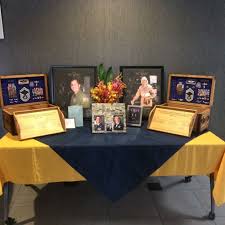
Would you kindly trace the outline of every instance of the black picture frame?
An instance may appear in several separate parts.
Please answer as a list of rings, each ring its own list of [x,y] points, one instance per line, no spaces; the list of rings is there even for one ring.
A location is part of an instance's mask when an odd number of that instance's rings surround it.
[[[140,127],[142,123],[142,118],[143,108],[142,106],[134,105],[128,105],[127,108],[127,125],[129,126],[133,126]]]
[[[154,106],[155,105],[162,104],[164,98],[163,94],[164,86],[164,66],[120,66],[120,71],[122,74],[122,78],[123,82],[127,85],[127,87],[124,91],[124,96],[123,94],[122,102],[126,104],[126,106],[132,104],[132,100],[141,86],[141,81],[143,77],[147,77],[148,83],[151,87],[151,96],[148,91],[149,96],[145,98],[141,96],[134,102],[133,101],[134,105],[139,105],[143,106],[143,119],[147,119],[149,113]]]
[[[84,109],[84,115],[83,113],[85,119],[91,119],[91,102],[92,104],[90,93],[90,89],[95,86],[97,74],[97,66],[82,66],[62,65],[64,66],[58,65],[54,65],[50,67],[49,76],[49,82],[50,100],[52,104],[58,105],[64,114],[65,117],[68,117],[68,106],[71,106],[72,98],[75,99],[75,104],[82,105]],[[74,80],[77,80],[80,84],[79,88],[80,90],[79,99],[83,99],[82,102],[76,100],[76,93],[72,91],[71,86],[72,80],[75,84],[78,83]]]

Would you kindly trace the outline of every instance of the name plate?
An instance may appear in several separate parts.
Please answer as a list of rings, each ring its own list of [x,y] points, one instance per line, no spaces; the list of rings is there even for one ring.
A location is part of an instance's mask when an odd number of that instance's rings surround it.
[[[16,122],[16,127],[19,137],[20,140],[42,136],[51,134],[60,133],[65,131],[65,124],[64,120],[61,116],[60,112],[57,107],[53,109],[48,109],[29,112],[20,112],[14,113],[14,118]]]
[[[148,129],[164,132],[174,134],[190,137],[192,132],[197,113],[196,114],[196,110],[191,110],[176,108],[170,107],[156,106],[151,113],[149,117],[149,122]]]

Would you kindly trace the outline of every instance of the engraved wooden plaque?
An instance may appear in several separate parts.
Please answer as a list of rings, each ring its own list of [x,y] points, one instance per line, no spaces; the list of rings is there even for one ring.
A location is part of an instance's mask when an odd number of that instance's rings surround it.
[[[19,137],[20,140],[41,136],[58,133],[65,132],[65,122],[63,116],[58,108],[59,107],[56,107],[52,109],[37,110],[26,112],[18,112],[14,113],[14,118],[16,123],[16,127]]]
[[[149,129],[178,135],[190,137],[192,133],[194,123],[196,118],[197,112],[196,110],[190,110],[178,108],[160,106],[156,106],[152,111],[149,116],[148,130]]]

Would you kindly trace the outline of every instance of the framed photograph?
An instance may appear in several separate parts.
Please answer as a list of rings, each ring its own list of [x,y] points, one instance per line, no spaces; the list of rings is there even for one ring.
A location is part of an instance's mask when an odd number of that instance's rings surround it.
[[[60,106],[61,109],[66,117],[68,117],[68,106],[77,105],[82,105],[83,109],[84,118],[91,118],[91,102],[90,89],[95,86],[95,83],[97,75],[97,67],[93,66],[52,66],[50,70],[50,82],[51,102],[56,105]]]
[[[130,126],[135,126],[140,127],[142,122],[142,116],[143,108],[142,106],[132,105],[128,105],[127,110],[127,125]]]
[[[113,103],[115,104],[107,103],[93,103],[92,106],[92,133],[122,133],[126,132],[126,121],[125,104],[121,103]]]
[[[94,126],[94,131],[97,132],[104,132],[105,130],[105,120],[104,115],[94,115],[94,124],[93,128]]]
[[[151,109],[155,106],[153,105],[161,104],[163,100],[163,84],[164,66],[120,66],[120,72],[122,73],[123,81],[127,86],[124,92],[123,101],[126,105],[139,105],[143,107],[143,114],[146,119]]]

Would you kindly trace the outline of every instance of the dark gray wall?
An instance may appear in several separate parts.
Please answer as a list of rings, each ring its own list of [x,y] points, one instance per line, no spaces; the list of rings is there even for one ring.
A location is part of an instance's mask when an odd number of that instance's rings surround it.
[[[224,73],[225,59],[224,55],[225,45],[225,21],[224,0],[62,0],[2,0],[5,40],[0,40],[0,74],[35,73],[48,72],[49,66],[58,64],[87,65],[96,65],[103,61],[106,66],[112,65],[116,71],[120,65],[164,65],[166,74],[173,72],[200,74],[215,74],[217,79],[214,108],[212,112],[211,129],[219,135],[225,138],[225,84]]]

